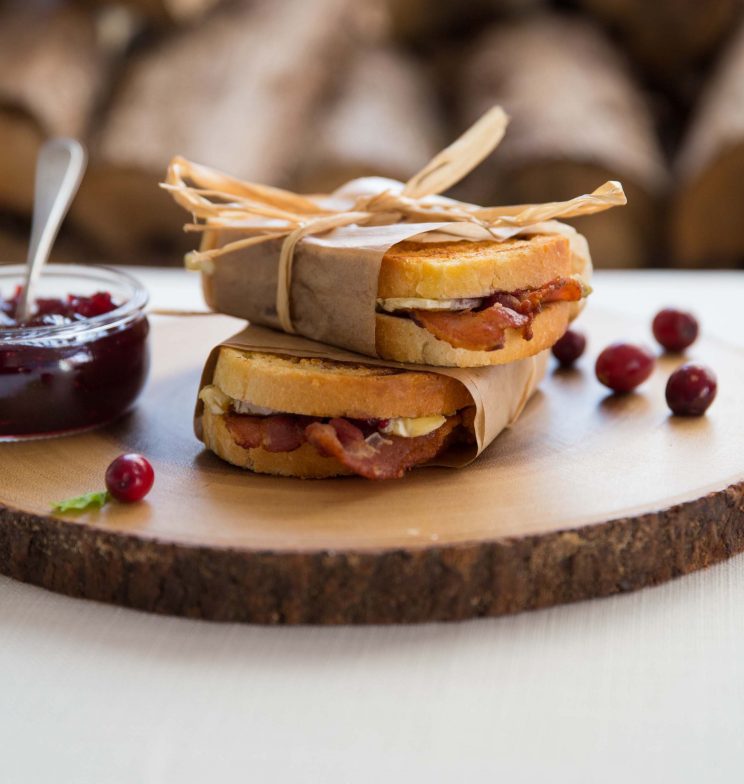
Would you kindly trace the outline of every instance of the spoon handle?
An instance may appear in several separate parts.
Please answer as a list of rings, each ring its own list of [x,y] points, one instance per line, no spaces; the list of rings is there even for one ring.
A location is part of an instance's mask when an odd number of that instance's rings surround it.
[[[25,283],[21,292],[15,316],[20,323],[27,320],[30,313],[33,289],[42,269],[48,258],[62,222],[77,191],[87,162],[87,155],[83,146],[76,140],[67,138],[55,138],[45,143],[39,153],[36,170],[34,207]]]

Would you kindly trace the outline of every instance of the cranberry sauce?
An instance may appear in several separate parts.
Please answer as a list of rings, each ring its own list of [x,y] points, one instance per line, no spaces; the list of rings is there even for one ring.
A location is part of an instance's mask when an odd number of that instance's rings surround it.
[[[16,319],[17,308],[22,289],[19,285],[11,298],[4,300],[0,291],[0,328],[61,326],[81,321],[113,311],[118,307],[109,292],[100,291],[88,296],[69,294],[64,300],[59,298],[37,298],[33,306],[33,314],[22,326]]]
[[[106,422],[125,412],[133,404],[144,384],[150,363],[147,339],[150,325],[141,311],[117,315],[117,304],[108,292],[98,292],[88,296],[69,295],[64,299],[52,298],[36,300],[32,318],[20,326],[15,319],[17,293],[11,298],[0,302],[0,438],[48,435],[87,428]]]

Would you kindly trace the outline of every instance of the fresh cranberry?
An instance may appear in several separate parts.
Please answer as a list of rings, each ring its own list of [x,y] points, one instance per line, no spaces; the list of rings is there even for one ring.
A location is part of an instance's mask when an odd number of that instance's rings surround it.
[[[671,308],[667,308],[660,311],[655,317],[652,324],[653,333],[655,338],[663,348],[671,352],[681,352],[692,344],[698,336],[699,328],[697,320],[691,313]]]
[[[151,489],[154,481],[154,471],[151,464],[144,456],[133,453],[121,455],[114,460],[106,470],[105,481],[107,489],[114,498],[122,502],[135,502],[143,499]]]
[[[654,356],[647,348],[627,343],[615,343],[604,349],[597,359],[595,370],[598,379],[603,384],[616,392],[628,392],[634,389],[649,378],[654,368],[655,362]]]
[[[698,364],[690,363],[682,366],[672,373],[668,380],[666,388],[666,400],[673,413],[682,416],[700,416],[706,411],[715,398],[717,391],[717,379],[715,373],[710,368]]]
[[[582,333],[569,329],[565,333],[552,347],[552,353],[563,367],[571,367],[579,357],[583,354],[586,347],[586,338]]]

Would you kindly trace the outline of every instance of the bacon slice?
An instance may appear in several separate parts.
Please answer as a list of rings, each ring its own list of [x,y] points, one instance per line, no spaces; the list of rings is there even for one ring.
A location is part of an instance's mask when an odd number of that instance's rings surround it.
[[[528,304],[534,310],[544,304],[560,301],[572,302],[581,300],[585,293],[580,281],[574,278],[559,278],[550,282],[541,288],[522,292],[519,296],[523,303]]]
[[[322,455],[333,457],[345,466],[361,476],[370,479],[388,479],[401,478],[408,468],[434,458],[442,449],[460,420],[460,415],[449,416],[441,427],[426,435],[413,438],[405,438],[387,434],[375,447],[366,441],[361,430],[343,418],[332,419],[327,423],[315,422],[308,425],[305,431],[307,439]]]
[[[410,467],[431,460],[443,449],[457,426],[463,423],[465,417],[472,417],[471,408],[462,413],[448,417],[442,426],[427,435],[410,438],[375,433],[367,440],[365,432],[347,419],[335,418],[326,423],[316,418],[297,415],[280,415],[258,416],[229,413],[224,415],[225,423],[235,443],[246,449],[261,447],[270,452],[292,452],[308,441],[323,456],[332,457],[359,475],[371,479],[401,478]]]
[[[246,449],[261,447],[270,452],[291,452],[299,448],[305,441],[305,429],[311,418],[289,415],[254,416],[230,413],[224,417],[227,428],[236,444]]]
[[[418,325],[426,329],[438,339],[445,341],[454,347],[475,350],[491,351],[503,348],[505,341],[505,330],[509,328],[522,329],[525,341],[532,338],[531,326],[534,318],[542,309],[543,305],[558,301],[578,301],[585,295],[580,282],[573,278],[558,278],[538,289],[526,290],[509,293],[497,293],[488,298],[484,307],[478,310],[464,311],[433,311],[417,310],[411,311],[411,316]]]
[[[412,317],[415,322],[426,329],[437,338],[445,341],[456,348],[490,351],[502,348],[505,341],[505,329],[510,328],[527,328],[532,320],[528,315],[521,314],[498,303],[484,310],[459,312],[417,310],[412,312]]]

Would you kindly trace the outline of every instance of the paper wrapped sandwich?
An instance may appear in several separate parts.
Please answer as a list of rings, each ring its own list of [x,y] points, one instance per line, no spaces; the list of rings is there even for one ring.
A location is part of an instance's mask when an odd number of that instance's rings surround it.
[[[170,163],[165,187],[195,219],[186,229],[203,233],[201,247],[187,256],[187,266],[202,271],[205,298],[212,309],[373,357],[438,366],[469,367],[503,364],[535,355],[558,341],[590,290],[591,260],[585,238],[555,218],[585,215],[626,203],[621,184],[609,181],[592,193],[565,202],[485,208],[438,196],[476,166],[501,141],[508,119],[497,106],[406,183],[380,178],[356,179],[328,195],[303,196],[284,190],[239,181],[214,170],[177,158]]]
[[[395,367],[306,340],[260,328],[249,327],[214,349],[204,369],[195,416],[195,433],[216,455],[237,466],[262,473],[305,478],[320,478],[354,474],[370,479],[401,478],[408,469],[425,464],[461,466],[473,460],[502,430],[516,420],[544,374],[547,358],[545,354],[494,368],[425,370]]]

